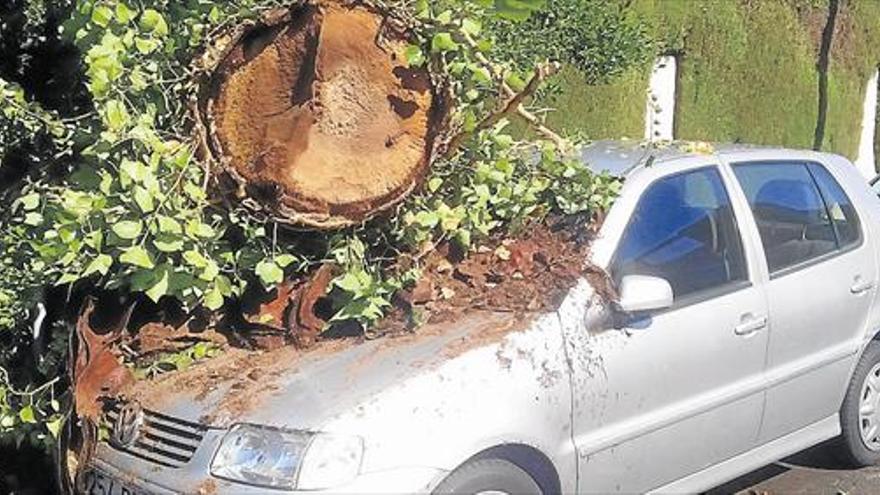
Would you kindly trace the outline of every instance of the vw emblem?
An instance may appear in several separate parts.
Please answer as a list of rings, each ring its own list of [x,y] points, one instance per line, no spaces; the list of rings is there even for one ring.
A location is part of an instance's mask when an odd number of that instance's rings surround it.
[[[143,413],[139,404],[132,402],[125,405],[120,409],[112,430],[110,437],[111,443],[118,448],[126,448],[131,446],[137,441],[143,421]]]

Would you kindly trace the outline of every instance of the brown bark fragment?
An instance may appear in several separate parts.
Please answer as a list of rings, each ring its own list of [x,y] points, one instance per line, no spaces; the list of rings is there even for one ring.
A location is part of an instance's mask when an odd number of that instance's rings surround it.
[[[284,330],[284,324],[285,314],[289,307],[297,289],[296,285],[289,281],[285,281],[277,286],[270,300],[259,302],[256,311],[251,313],[246,313],[244,316],[249,323],[270,327],[280,330]]]
[[[129,370],[121,364],[115,345],[121,340],[131,309],[124,314],[122,321],[112,330],[102,335],[97,334],[91,326],[90,319],[94,311],[94,303],[89,299],[76,324],[76,334],[78,341],[78,348],[74,364],[74,399],[75,409],[79,417],[87,419],[96,424],[100,415],[103,399],[115,396],[125,387],[133,383],[133,376]]]
[[[288,318],[291,336],[297,348],[308,348],[314,345],[326,322],[316,314],[315,307],[318,301],[325,296],[334,274],[332,265],[326,264],[320,267],[311,278],[297,293]]]

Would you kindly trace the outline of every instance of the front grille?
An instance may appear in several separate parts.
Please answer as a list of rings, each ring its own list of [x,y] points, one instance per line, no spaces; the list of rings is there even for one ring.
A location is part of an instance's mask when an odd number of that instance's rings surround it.
[[[189,462],[202,440],[207,428],[201,425],[144,409],[143,414],[143,420],[137,440],[131,445],[122,447],[109,443],[112,447],[157,464],[173,468],[180,467]],[[112,438],[118,416],[123,404],[116,403],[112,405],[106,413],[106,417],[110,425]]]

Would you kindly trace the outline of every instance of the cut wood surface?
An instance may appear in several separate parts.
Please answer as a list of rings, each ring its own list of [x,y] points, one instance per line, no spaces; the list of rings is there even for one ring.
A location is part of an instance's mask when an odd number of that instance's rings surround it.
[[[316,227],[336,227],[358,223],[390,207],[406,197],[423,178],[433,157],[435,140],[443,124],[445,110],[437,97],[428,70],[408,67],[405,55],[408,35],[393,27],[384,14],[366,6],[345,4],[329,1],[308,2],[251,26],[237,36],[214,71],[206,109],[212,152],[223,170],[239,182],[239,192],[266,211],[286,222]]]

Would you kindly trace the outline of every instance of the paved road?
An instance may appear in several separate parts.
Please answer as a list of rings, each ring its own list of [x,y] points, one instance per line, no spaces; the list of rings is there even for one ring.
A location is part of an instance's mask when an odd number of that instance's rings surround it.
[[[708,495],[736,494],[743,495],[880,495],[880,466],[856,470],[849,469],[841,465],[828,455],[826,450],[819,446],[778,462],[742,477],[712,491]]]

